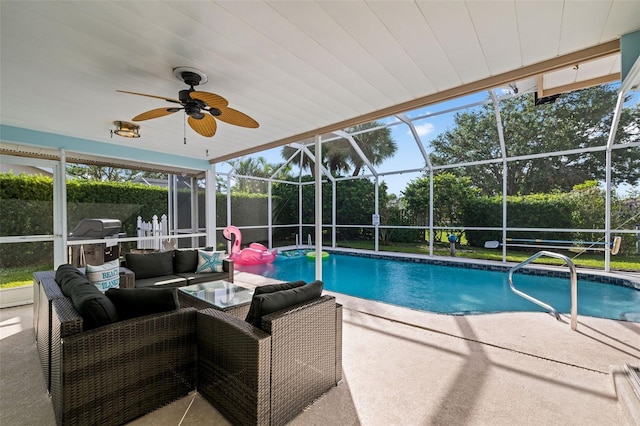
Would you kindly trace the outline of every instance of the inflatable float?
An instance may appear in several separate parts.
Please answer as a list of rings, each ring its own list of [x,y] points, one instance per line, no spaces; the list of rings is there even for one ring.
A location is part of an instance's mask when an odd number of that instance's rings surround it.
[[[277,254],[277,250],[270,251],[263,245],[259,243],[251,243],[246,249],[240,249],[242,238],[241,232],[236,226],[228,226],[222,230],[224,238],[232,242],[231,255],[230,253],[229,259],[240,265],[254,265],[270,263],[274,261]]]
[[[316,257],[316,252],[314,251],[309,251],[305,254],[307,258],[311,259],[315,259]],[[324,259],[328,258],[329,257],[329,253],[324,251],[322,251],[321,258]]]

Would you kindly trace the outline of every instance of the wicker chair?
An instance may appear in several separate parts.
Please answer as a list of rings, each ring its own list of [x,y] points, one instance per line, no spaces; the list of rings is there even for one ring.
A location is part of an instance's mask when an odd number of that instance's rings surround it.
[[[69,299],[51,294],[51,300],[47,296],[47,289],[54,289],[58,286],[51,274],[41,273],[38,277],[42,290],[39,303],[44,303],[43,297],[48,299],[51,307],[49,334],[48,372],[51,396],[57,423],[61,425],[84,425],[89,424],[116,425],[125,423],[184,396],[196,388],[196,309],[188,308],[121,321],[91,330],[83,331],[83,320]],[[43,326],[38,329],[38,340],[44,339],[45,333]]]
[[[50,391],[50,370],[51,340],[52,304],[54,299],[65,298],[60,287],[55,281],[55,271],[49,271],[34,272],[34,282],[33,325],[35,336],[37,349],[43,370],[47,387],[47,391]],[[120,286],[123,288],[130,288],[134,287],[134,281],[135,277],[133,273],[125,268],[120,267]],[[78,268],[82,271],[85,268]]]
[[[281,425],[295,416],[342,379],[342,308],[331,295],[318,298],[263,317],[262,330],[238,318],[214,309],[198,311],[198,392],[234,424],[249,425]]]

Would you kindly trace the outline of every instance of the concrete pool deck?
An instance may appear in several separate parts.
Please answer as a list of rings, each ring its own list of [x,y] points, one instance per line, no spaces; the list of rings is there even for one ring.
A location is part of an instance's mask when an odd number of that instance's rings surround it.
[[[524,425],[550,424],[567,425],[638,424],[639,401],[628,398],[630,389],[624,390],[609,368],[627,363],[640,364],[640,324],[579,316],[578,331],[572,331],[565,315],[560,322],[547,313],[514,313],[456,316],[432,314],[336,294],[338,302],[344,304],[343,335],[343,359],[344,381],[291,421],[291,425]],[[53,412],[47,396],[31,330],[31,305],[0,310],[0,348],[3,364],[1,374],[0,425],[37,424],[41,426],[54,425]],[[134,425],[225,425],[229,423],[195,392],[187,397],[130,423]],[[236,272],[236,283],[249,287],[276,281],[243,272]]]

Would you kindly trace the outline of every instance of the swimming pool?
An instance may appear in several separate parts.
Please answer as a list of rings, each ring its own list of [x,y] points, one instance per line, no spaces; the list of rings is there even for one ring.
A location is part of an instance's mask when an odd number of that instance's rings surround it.
[[[332,254],[323,261],[323,279],[326,290],[353,296],[431,312],[451,314],[471,314],[522,311],[545,311],[542,308],[514,294],[509,288],[507,272],[438,265],[426,263],[393,259],[364,257],[340,254]],[[640,322],[640,290],[628,287],[578,279],[578,314],[583,315]],[[516,273],[514,277],[514,285],[519,289],[553,306],[561,313],[570,313],[570,279],[550,276],[529,275]],[[315,262],[304,257],[290,258],[280,256],[272,264],[247,267],[238,265],[237,269],[285,281],[299,280],[312,281],[315,276]]]

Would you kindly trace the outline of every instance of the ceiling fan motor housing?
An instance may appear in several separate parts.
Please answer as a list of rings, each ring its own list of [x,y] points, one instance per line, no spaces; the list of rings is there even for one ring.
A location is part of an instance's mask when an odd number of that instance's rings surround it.
[[[201,76],[198,74],[193,72],[187,71],[183,71],[181,74],[181,78],[187,85],[192,86],[196,86],[200,84],[201,80]]]
[[[186,105],[185,107],[185,111],[187,115],[196,119],[202,119],[204,116],[204,114],[201,110],[199,106],[195,105]]]

